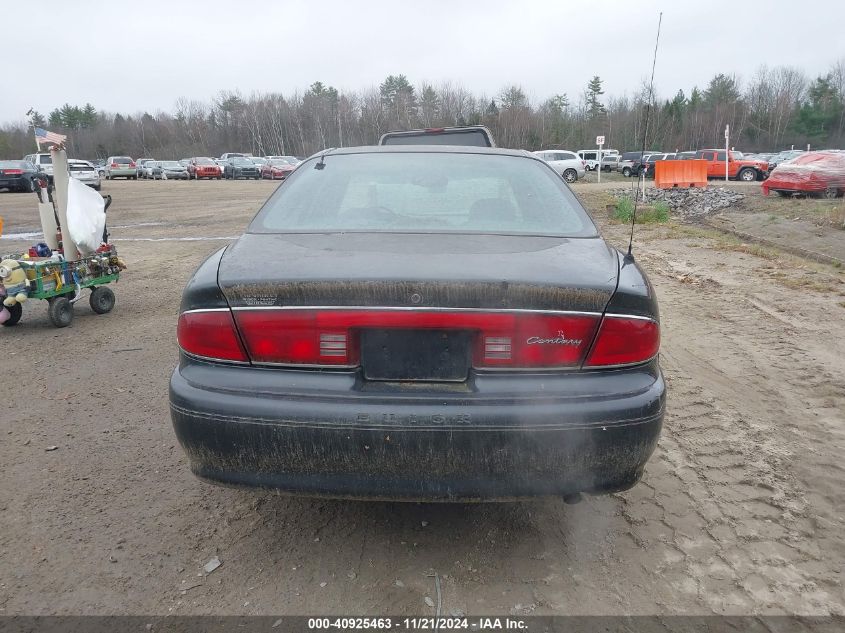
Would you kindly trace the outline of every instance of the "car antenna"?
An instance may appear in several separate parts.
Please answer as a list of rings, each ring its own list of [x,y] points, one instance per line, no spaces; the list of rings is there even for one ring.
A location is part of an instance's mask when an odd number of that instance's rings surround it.
[[[649,89],[649,93],[643,129],[640,161],[644,157],[647,138],[648,125],[653,99],[653,87],[657,53],[662,22],[662,12],[660,12],[659,17],[657,33],[654,50],[652,68]],[[634,204],[628,249],[624,259],[626,263],[633,262],[632,246],[637,209],[640,197],[640,189],[643,185],[638,176],[638,181]]]
[[[322,170],[325,166],[325,162],[324,160],[326,155],[333,151],[336,148],[328,148],[321,153],[319,161],[315,164],[314,168],[318,170]]]

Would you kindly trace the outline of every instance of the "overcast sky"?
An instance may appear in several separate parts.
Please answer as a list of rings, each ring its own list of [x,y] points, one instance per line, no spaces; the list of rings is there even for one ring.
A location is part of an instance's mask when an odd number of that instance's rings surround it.
[[[209,101],[219,90],[294,92],[318,80],[344,91],[376,87],[387,74],[405,74],[412,83],[453,81],[475,92],[495,96],[504,85],[520,84],[534,101],[566,91],[573,103],[595,73],[605,81],[606,94],[632,93],[649,73],[659,11],[664,13],[655,84],[661,97],[705,83],[718,71],[749,78],[760,64],[797,66],[812,75],[825,72],[834,61],[845,57],[845,3],[840,0],[770,0],[751,2],[640,0],[627,1],[433,0],[420,1],[252,0],[88,0],[82,1],[42,0],[32,6],[37,20],[11,22],[3,30],[4,59],[16,50],[13,75],[6,75],[0,94],[0,122],[21,120],[31,106],[45,114],[58,105],[91,103],[99,110],[129,112],[171,110],[178,96]]]

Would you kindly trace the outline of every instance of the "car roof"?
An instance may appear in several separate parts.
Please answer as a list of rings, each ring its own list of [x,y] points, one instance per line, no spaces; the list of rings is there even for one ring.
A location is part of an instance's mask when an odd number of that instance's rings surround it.
[[[318,156],[342,155],[376,153],[425,153],[468,154],[497,155],[523,157],[540,160],[537,156],[527,150],[463,145],[408,145],[399,144],[395,145],[375,146],[363,146],[327,149],[315,154],[310,158]]]

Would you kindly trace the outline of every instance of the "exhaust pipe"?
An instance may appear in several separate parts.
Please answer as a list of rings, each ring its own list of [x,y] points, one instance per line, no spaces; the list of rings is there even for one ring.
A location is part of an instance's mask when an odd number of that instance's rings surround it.
[[[583,499],[582,493],[578,492],[579,493],[568,494],[563,496],[563,502],[569,505],[574,505],[580,503]]]

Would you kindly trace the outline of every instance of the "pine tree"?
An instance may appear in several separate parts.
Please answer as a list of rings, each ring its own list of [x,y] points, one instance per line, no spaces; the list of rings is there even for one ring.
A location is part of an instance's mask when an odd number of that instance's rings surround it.
[[[605,107],[598,98],[605,93],[602,88],[602,81],[599,76],[595,76],[588,82],[586,94],[586,99],[587,113],[590,118],[594,118],[606,113]]]

